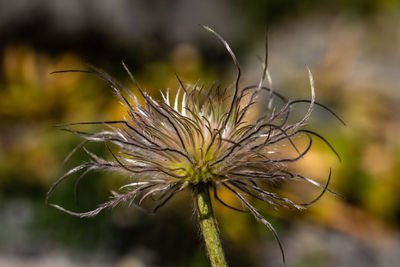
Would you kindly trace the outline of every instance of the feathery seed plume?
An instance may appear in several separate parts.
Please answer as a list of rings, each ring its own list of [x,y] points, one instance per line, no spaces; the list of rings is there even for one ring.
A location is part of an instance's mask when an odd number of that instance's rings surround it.
[[[143,106],[131,91],[103,71],[93,67],[89,70],[71,70],[57,71],[53,73],[74,72],[81,72],[94,75],[106,81],[126,107],[127,119],[112,121],[73,123],[64,125],[64,129],[82,137],[83,141],[71,154],[82,147],[92,159],[68,171],[53,184],[47,194],[47,202],[55,189],[63,180],[75,173],[82,172],[78,179],[77,183],[90,172],[96,170],[107,170],[124,174],[130,179],[110,200],[87,212],[74,212],[52,203],[50,205],[69,214],[84,217],[94,216],[104,209],[123,203],[139,206],[144,200],[149,200],[154,204],[152,211],[156,211],[182,190],[195,190],[200,186],[205,186],[208,194],[210,189],[216,201],[229,208],[239,211],[248,211],[271,230],[277,241],[284,257],[282,245],[274,228],[249,202],[248,197],[252,197],[273,206],[301,209],[316,202],[326,191],[335,192],[327,188],[331,175],[330,171],[325,187],[312,179],[291,171],[287,165],[304,157],[310,149],[314,138],[322,140],[339,157],[338,153],[326,139],[316,132],[303,128],[315,106],[321,107],[343,122],[335,113],[320,103],[316,102],[313,78],[309,68],[308,73],[311,90],[311,100],[289,100],[263,84],[267,75],[267,48],[260,80],[254,85],[240,87],[241,70],[235,55],[226,41],[218,33],[206,26],[202,26],[218,38],[231,56],[238,72],[233,87],[223,89],[215,84],[207,90],[197,84],[186,84],[177,77],[180,86],[175,96],[171,97],[168,91],[162,95],[163,101],[156,100],[141,88],[124,63],[123,66],[145,101]],[[321,194],[308,204],[297,203],[266,190],[264,185],[273,181],[301,179],[322,189]],[[105,144],[112,156],[112,160],[107,160],[87,150],[84,146],[91,142],[100,142]],[[308,109],[304,117],[299,121],[291,124],[289,117],[294,107],[301,103],[308,103]],[[218,194],[221,187],[235,196],[243,204],[242,208],[234,207],[220,198]],[[85,132],[74,128],[88,124],[106,125],[108,129],[100,132]],[[298,155],[290,158],[278,149],[283,144],[289,144]],[[303,135],[309,143],[305,149],[300,151],[295,144],[294,138]],[[265,109],[258,117],[253,118],[260,106]],[[260,103],[262,93],[268,98],[267,103]]]

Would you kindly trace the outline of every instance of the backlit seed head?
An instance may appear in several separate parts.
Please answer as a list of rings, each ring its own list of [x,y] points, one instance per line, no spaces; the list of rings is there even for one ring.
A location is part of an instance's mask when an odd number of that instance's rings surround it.
[[[221,187],[230,192],[243,204],[243,208],[249,211],[272,231],[281,245],[274,229],[247,200],[246,196],[254,197],[273,206],[292,207],[300,209],[315,202],[326,191],[334,192],[327,188],[330,178],[330,172],[327,184],[323,186],[311,179],[290,170],[287,165],[302,158],[311,149],[313,137],[320,139],[337,155],[332,146],[318,133],[302,128],[310,116],[315,106],[319,106],[331,113],[341,121],[330,109],[315,101],[314,85],[312,73],[308,70],[311,92],[311,100],[289,100],[263,84],[267,75],[267,54],[265,58],[260,79],[255,85],[240,87],[241,70],[234,54],[228,44],[218,33],[206,26],[202,26],[217,37],[225,47],[232,58],[237,70],[237,74],[233,87],[223,88],[216,84],[207,89],[197,84],[186,84],[177,77],[180,86],[175,96],[162,92],[163,101],[156,100],[142,89],[124,64],[124,67],[139,91],[144,104],[140,104],[136,95],[104,72],[92,66],[92,70],[68,70],[54,72],[83,72],[97,76],[107,82],[127,108],[126,119],[115,121],[92,122],[63,125],[64,129],[82,137],[83,141],[72,153],[82,147],[92,159],[72,169],[54,183],[47,195],[47,202],[58,184],[74,173],[82,172],[77,183],[88,173],[95,170],[106,170],[122,173],[129,177],[129,182],[120,188],[111,200],[90,211],[81,213],[67,210],[55,204],[49,204],[70,214],[82,217],[94,216],[104,209],[124,202],[138,206],[145,200],[150,200],[153,204],[152,210],[155,211],[162,206],[178,192],[187,188],[193,188],[200,184],[208,184],[214,195],[214,199],[225,206],[237,210],[242,210],[223,201],[218,195],[218,191]],[[265,185],[273,181],[301,179],[322,189],[321,195],[309,203],[299,204],[266,190]],[[100,142],[105,144],[112,156],[110,161],[88,151],[84,146],[91,142]],[[308,104],[308,109],[302,120],[290,124],[290,114],[293,108],[302,103]],[[85,132],[75,128],[87,124],[98,124],[106,126],[106,130],[98,132]],[[298,136],[303,136],[309,142],[305,149],[298,150],[294,138]],[[293,157],[289,156],[287,150],[282,150],[283,144],[288,146],[298,154]]]

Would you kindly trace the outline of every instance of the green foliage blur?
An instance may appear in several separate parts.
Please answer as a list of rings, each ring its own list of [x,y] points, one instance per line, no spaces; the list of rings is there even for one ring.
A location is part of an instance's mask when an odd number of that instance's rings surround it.
[[[400,207],[400,105],[399,80],[400,62],[399,11],[397,1],[318,1],[250,1],[246,4],[232,0],[232,5],[242,12],[237,30],[229,34],[233,39],[232,45],[247,75],[246,82],[255,83],[261,68],[255,56],[262,53],[265,24],[269,25],[270,51],[270,69],[275,90],[291,98],[309,98],[309,90],[304,64],[309,64],[316,82],[317,99],[337,112],[346,122],[346,127],[322,110],[316,109],[308,127],[316,130],[332,143],[343,159],[341,164],[323,143],[317,141],[309,156],[292,166],[304,174],[324,183],[331,167],[333,172],[331,188],[342,195],[344,199],[328,194],[306,211],[274,210],[262,203],[253,202],[280,233],[288,255],[288,266],[352,266],[345,257],[359,258],[355,263],[368,264],[365,255],[374,259],[371,266],[388,266],[382,255],[389,248],[399,255]],[[181,194],[155,215],[146,214],[132,207],[119,207],[89,219],[76,218],[44,205],[46,192],[54,181],[71,168],[88,159],[80,149],[64,164],[64,159],[80,142],[80,138],[58,129],[57,124],[73,122],[117,120],[124,116],[124,109],[105,82],[88,75],[74,73],[50,75],[52,71],[68,69],[87,69],[86,61],[92,63],[108,72],[137,93],[112,51],[118,51],[120,43],[107,40],[107,45],[93,49],[80,45],[68,47],[48,44],[44,45],[32,38],[2,39],[0,56],[0,266],[22,262],[28,266],[49,255],[60,255],[71,260],[70,266],[208,266],[189,192]],[[218,42],[198,29],[198,41],[171,42],[162,38],[169,33],[146,36],[130,45],[141,52],[130,52],[125,58],[142,87],[159,99],[161,90],[178,88],[177,73],[184,81],[194,83],[199,79],[207,88],[215,79],[228,86],[234,73],[229,57]],[[234,212],[216,203],[215,208],[228,260],[232,266],[281,266],[279,251],[270,232],[250,215]],[[85,211],[106,200],[110,192],[126,182],[128,178],[110,173],[92,173],[82,181],[75,200],[73,187],[75,176],[63,183],[56,191],[51,200],[73,210]],[[301,202],[313,199],[321,190],[299,182],[272,185],[271,189]],[[111,156],[102,145],[91,145],[90,150],[106,157]],[[340,241],[352,246],[349,254],[334,254],[341,248]],[[227,191],[221,195],[228,202],[239,205]],[[300,117],[307,107],[300,107],[293,119]]]

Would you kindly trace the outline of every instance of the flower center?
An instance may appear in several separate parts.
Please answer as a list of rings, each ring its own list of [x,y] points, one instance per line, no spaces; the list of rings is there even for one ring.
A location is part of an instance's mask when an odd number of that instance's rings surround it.
[[[218,177],[218,176],[214,171],[212,167],[208,166],[208,164],[204,164],[200,165],[190,166],[186,168],[186,174],[189,176],[185,179],[190,183],[195,184],[201,183],[205,183],[209,181],[215,181]]]

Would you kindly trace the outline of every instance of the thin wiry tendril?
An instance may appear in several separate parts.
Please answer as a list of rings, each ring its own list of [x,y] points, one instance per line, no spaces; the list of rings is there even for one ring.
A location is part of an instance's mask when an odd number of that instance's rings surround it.
[[[249,210],[255,217],[265,225],[268,227],[268,228],[273,234],[279,246],[281,253],[283,262],[285,263],[286,261],[283,246],[276,231],[270,222],[267,221],[250,203],[239,193],[233,189],[228,185],[224,183],[223,185],[235,195]]]

